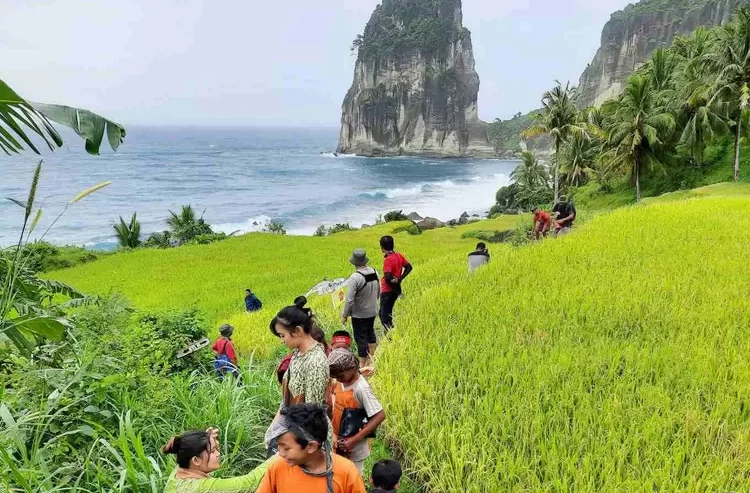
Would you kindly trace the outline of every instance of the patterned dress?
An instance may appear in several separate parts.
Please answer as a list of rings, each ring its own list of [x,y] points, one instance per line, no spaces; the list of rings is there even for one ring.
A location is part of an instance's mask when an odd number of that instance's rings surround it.
[[[330,376],[328,360],[322,344],[317,343],[303,354],[298,350],[294,350],[290,364],[283,381],[284,401],[281,406],[303,403],[314,403],[326,405],[327,401]]]

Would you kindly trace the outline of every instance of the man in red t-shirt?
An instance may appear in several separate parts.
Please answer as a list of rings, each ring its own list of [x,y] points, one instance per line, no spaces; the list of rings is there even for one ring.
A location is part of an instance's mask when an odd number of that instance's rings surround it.
[[[549,214],[538,207],[533,208],[533,227],[532,231],[535,239],[538,240],[542,239],[551,228],[551,218]]]
[[[380,240],[381,249],[384,255],[383,274],[381,281],[381,293],[380,320],[386,332],[393,327],[393,321],[392,314],[395,303],[402,292],[401,284],[406,277],[412,272],[413,268],[406,258],[400,253],[394,251],[394,240],[392,236],[383,236]]]

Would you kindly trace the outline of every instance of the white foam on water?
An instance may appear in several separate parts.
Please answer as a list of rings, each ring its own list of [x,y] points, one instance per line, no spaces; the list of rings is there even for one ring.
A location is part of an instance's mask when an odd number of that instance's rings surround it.
[[[224,223],[211,225],[211,227],[214,231],[229,234],[235,233],[242,234],[253,232],[261,232],[265,228],[266,228],[271,221],[271,217],[264,215],[260,215],[248,219],[244,222],[236,223]]]

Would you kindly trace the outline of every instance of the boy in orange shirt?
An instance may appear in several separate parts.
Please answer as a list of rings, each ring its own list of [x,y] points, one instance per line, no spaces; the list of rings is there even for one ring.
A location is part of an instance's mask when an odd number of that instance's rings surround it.
[[[278,437],[279,457],[269,467],[268,471],[256,493],[290,493],[309,492],[346,493],[366,493],[363,480],[355,465],[349,460],[331,452],[330,444],[326,442],[328,433],[328,420],[325,407],[314,404],[297,404],[281,411],[285,431]]]

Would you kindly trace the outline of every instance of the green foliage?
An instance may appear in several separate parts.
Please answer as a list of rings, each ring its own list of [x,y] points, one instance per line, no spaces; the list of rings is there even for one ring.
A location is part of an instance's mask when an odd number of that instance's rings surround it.
[[[105,252],[91,251],[81,247],[71,246],[56,246],[44,241],[37,241],[27,244],[24,248],[24,255],[26,263],[26,267],[33,272],[46,272],[73,267],[76,265],[91,262],[96,260],[100,257],[108,254]]]
[[[41,138],[51,151],[62,146],[63,140],[50,121],[70,127],[86,141],[85,146],[87,153],[98,154],[105,131],[110,145],[115,151],[122,142],[126,134],[124,127],[87,110],[63,106],[28,102],[20,96],[4,82],[0,79],[0,114],[2,114],[0,129],[0,147],[6,154],[19,153],[26,147],[38,154],[40,153],[26,133],[32,131],[35,137]]]
[[[403,212],[403,210],[396,211],[391,211],[383,215],[383,219],[386,223],[388,222],[403,221],[408,220],[407,216]]]
[[[140,234],[140,224],[137,220],[136,214],[134,211],[130,223],[125,222],[121,216],[119,219],[120,223],[113,226],[120,247],[125,248],[136,248],[141,245]]]
[[[265,227],[263,231],[267,233],[275,234],[280,235],[286,235],[287,233],[285,229],[283,224],[274,221],[270,221]]]
[[[468,30],[460,29],[454,18],[454,11],[460,7],[460,0],[412,0],[408,2],[402,2],[398,0],[383,0],[382,4],[377,6],[366,26],[363,34],[356,36],[351,49],[357,50],[359,58],[368,60],[393,56],[398,57],[406,56],[417,50],[424,56],[444,56],[447,46],[455,40],[468,38]]]
[[[213,231],[203,218],[197,218],[194,211],[190,205],[182,206],[180,214],[170,211],[170,217],[166,220],[171,229],[171,236],[181,244],[189,243],[197,237],[204,235],[212,235]]]
[[[405,225],[399,226],[393,230],[393,234],[397,234],[403,232],[405,232],[410,235],[419,235],[423,233],[418,226],[414,223]]]
[[[522,116],[519,112],[511,120],[505,120],[495,119],[495,121],[487,124],[487,137],[494,147],[497,153],[509,152],[518,153],[522,152],[521,143],[522,138],[521,133],[532,126],[535,120],[537,112],[531,112]],[[542,145],[543,138],[538,137],[531,139],[531,147],[537,147]]]

